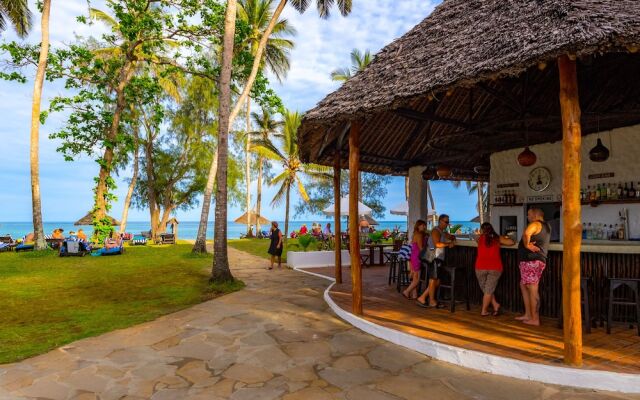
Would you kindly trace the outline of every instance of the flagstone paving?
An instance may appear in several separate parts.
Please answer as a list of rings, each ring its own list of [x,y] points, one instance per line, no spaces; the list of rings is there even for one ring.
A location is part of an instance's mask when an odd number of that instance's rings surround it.
[[[640,397],[565,388],[483,374],[436,361],[362,333],[334,316],[323,301],[323,292],[328,284],[326,280],[287,269],[267,271],[265,260],[229,248],[233,273],[247,283],[246,289],[134,327],[75,342],[43,355],[13,364],[0,366],[0,399],[202,399],[263,400],[276,399],[295,400],[354,399],[377,400],[406,399],[640,399]]]

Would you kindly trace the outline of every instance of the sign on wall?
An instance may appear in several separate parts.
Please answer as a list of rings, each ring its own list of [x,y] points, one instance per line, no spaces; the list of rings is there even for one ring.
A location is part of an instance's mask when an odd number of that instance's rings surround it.
[[[552,202],[556,201],[555,200],[553,194],[545,194],[547,195],[542,195],[528,196],[527,198],[527,202],[530,203]]]

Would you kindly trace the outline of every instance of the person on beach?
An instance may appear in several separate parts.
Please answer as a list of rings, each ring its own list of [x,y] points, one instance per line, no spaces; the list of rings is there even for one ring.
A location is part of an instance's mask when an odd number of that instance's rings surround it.
[[[84,231],[83,229],[79,229],[76,234],[79,240],[87,242],[87,236]]]
[[[307,234],[308,230],[307,226],[305,225],[307,224],[302,224],[301,229],[300,227],[299,234],[302,235]],[[276,226],[277,228],[277,225]]]
[[[478,282],[483,293],[483,297],[481,315],[486,316],[490,315],[499,316],[500,305],[496,300],[494,293],[496,287],[503,270],[500,249],[502,245],[511,246],[516,242],[505,236],[499,236],[490,223],[486,222],[481,225],[480,234],[476,239],[477,243],[477,256],[475,266],[475,271]],[[491,305],[494,313],[490,314],[488,310]]]
[[[429,278],[428,288],[426,289],[417,300],[418,305],[425,308],[437,306],[436,295],[436,291],[440,283],[437,274],[437,269],[436,262],[443,262],[445,258],[445,249],[455,247],[455,236],[445,232],[450,222],[449,215],[443,214],[439,216],[438,225],[434,227],[429,238],[427,251],[433,251],[434,255],[433,262],[430,263],[428,272]],[[429,300],[427,303],[427,296]]]
[[[283,249],[283,236],[281,232],[278,227],[278,223],[273,220],[271,224],[270,237],[270,246],[268,252],[271,256],[271,263],[268,269],[271,270],[274,268],[274,263],[277,256],[278,262],[278,268],[281,268],[281,257]]]
[[[64,230],[61,228],[56,228],[58,229],[54,229],[52,233],[52,238],[55,239],[64,239],[64,235],[63,234]]]
[[[327,223],[324,229],[323,234],[326,239],[327,239],[333,236],[333,234],[331,228],[331,223]]]
[[[417,220],[414,226],[411,245],[410,268],[410,273],[411,283],[402,293],[404,297],[411,300],[415,300],[417,297],[417,287],[419,283],[421,268],[421,256],[427,244],[427,233],[426,235],[427,226],[425,220]]]
[[[519,267],[521,276],[520,281],[520,288],[522,293],[525,310],[524,314],[516,318],[526,324],[540,326],[539,311],[540,307],[539,288],[539,282],[546,265],[548,248],[551,235],[551,228],[549,224],[544,221],[544,214],[542,210],[537,208],[528,209],[527,216],[529,223],[523,234],[518,246],[518,251]]]

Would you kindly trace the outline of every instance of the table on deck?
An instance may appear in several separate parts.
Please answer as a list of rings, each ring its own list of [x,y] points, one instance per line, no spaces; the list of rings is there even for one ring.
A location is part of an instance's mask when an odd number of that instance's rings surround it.
[[[384,258],[384,248],[393,248],[393,244],[376,244],[372,243],[370,244],[365,244],[365,248],[369,248],[369,261],[367,265],[372,266],[381,265],[385,265]],[[375,249],[378,248],[380,254],[379,259],[379,263],[375,263]]]

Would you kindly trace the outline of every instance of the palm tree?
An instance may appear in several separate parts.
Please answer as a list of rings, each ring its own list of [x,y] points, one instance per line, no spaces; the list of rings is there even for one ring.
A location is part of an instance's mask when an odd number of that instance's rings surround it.
[[[484,217],[488,209],[488,198],[484,195],[485,189],[485,183],[481,182],[464,181],[468,192],[470,195],[476,192],[477,196],[477,203],[476,205],[479,215],[481,225],[484,221]],[[454,181],[452,185],[456,188],[460,188],[462,181]]]
[[[337,81],[344,82],[346,81],[359,72],[363,71],[370,63],[372,59],[369,49],[363,53],[357,49],[353,49],[350,55],[352,64],[350,68],[342,68],[334,70],[331,74],[332,80]]]
[[[226,282],[234,280],[229,267],[227,248],[227,183],[228,151],[228,135],[230,127],[231,89],[231,78],[234,44],[237,4],[236,0],[227,0],[227,7],[225,15],[221,70],[218,87],[219,93],[219,110],[217,166],[217,174],[216,178],[217,188],[215,199],[214,248],[214,257],[211,280],[215,282]]]
[[[8,22],[12,25],[15,31],[20,38],[25,38],[31,29],[32,25],[32,14],[28,7],[28,0],[0,0],[0,31],[6,30]],[[43,2],[43,18],[44,16],[44,4]],[[47,1],[48,5],[50,8],[50,1]]]
[[[265,54],[262,61],[261,68],[267,67],[276,77],[280,82],[285,77],[290,67],[290,51],[294,46],[294,42],[286,38],[286,36],[294,36],[296,32],[286,19],[280,19],[276,24],[267,42]],[[273,0],[239,0],[238,5],[238,18],[250,27],[250,32],[245,42],[251,52],[255,56],[260,40],[272,17],[272,8]],[[250,151],[251,143],[251,136],[246,134],[246,162],[245,175],[247,191],[246,196],[246,210],[249,214],[251,207],[250,169],[251,155]],[[246,133],[251,132],[251,114],[250,110],[251,102],[249,95],[246,102]],[[259,174],[257,215],[260,216],[261,180],[261,174]],[[251,224],[248,218],[247,223],[247,233],[250,232]],[[257,223],[256,232],[260,233],[260,227]],[[260,163],[259,168],[263,167]]]
[[[34,230],[35,250],[43,250],[47,248],[44,235],[41,206],[41,199],[39,179],[39,137],[40,117],[41,99],[43,86],[48,58],[49,46],[49,20],[50,16],[51,0],[44,0],[42,4],[42,16],[41,25],[42,37],[37,70],[34,85],[32,108],[30,139],[30,158],[32,201],[32,215]],[[23,8],[18,6],[22,3],[22,0],[18,2],[14,1],[2,1],[2,11],[0,15],[10,15],[13,22],[16,15],[11,12],[6,13],[13,10],[7,5],[16,3],[16,9],[22,9],[26,8],[26,0]],[[0,23],[4,23],[4,17],[0,17]],[[30,28],[30,14],[27,18]]]
[[[263,141],[270,140],[271,136],[275,135],[283,124],[283,122],[276,120],[271,111],[267,108],[262,108],[262,114],[252,113],[252,118],[258,130],[250,133],[248,141],[263,140]],[[256,210],[257,215],[261,216],[262,185],[264,161],[264,157],[258,153],[258,176],[257,187]],[[259,232],[260,230],[258,225],[255,231]]]
[[[137,124],[133,126],[134,142],[134,148],[133,171],[132,176],[125,199],[122,216],[119,229],[119,233],[125,233],[126,229],[129,208],[130,208],[131,201],[136,184],[139,171],[139,125]]]
[[[299,157],[297,137],[297,131],[301,123],[302,116],[297,112],[286,111],[284,115],[284,129],[280,136],[282,143],[282,150],[278,149],[271,139],[255,139],[253,148],[262,156],[282,164],[284,170],[270,181],[270,185],[279,185],[278,191],[270,204],[275,207],[285,201],[285,222],[284,239],[288,238],[288,229],[291,189],[295,187],[303,200],[309,202],[309,197],[303,184],[303,178],[325,181],[331,180],[330,168],[312,164],[303,164]]]

